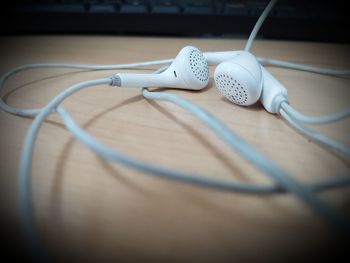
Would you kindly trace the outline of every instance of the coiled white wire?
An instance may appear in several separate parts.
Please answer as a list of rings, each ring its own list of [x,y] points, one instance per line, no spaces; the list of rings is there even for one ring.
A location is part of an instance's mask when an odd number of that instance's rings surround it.
[[[285,102],[281,104],[281,108],[292,118],[297,121],[302,122],[308,124],[316,125],[323,124],[328,124],[343,120],[350,117],[350,109],[343,111],[335,113],[336,114],[321,116],[308,116],[304,115],[292,108],[289,104]]]
[[[176,95],[164,93],[155,93],[143,88],[143,95],[149,99],[168,100],[189,111],[215,132],[233,148],[280,184],[268,186],[263,185],[247,184],[225,180],[217,180],[210,178],[181,172],[139,162],[96,141],[77,125],[66,110],[58,106],[65,98],[74,92],[90,86],[111,83],[111,79],[107,78],[79,83],[72,86],[58,95],[45,107],[41,109],[21,109],[9,106],[0,98],[0,108],[10,113],[18,115],[36,117],[27,134],[21,158],[20,173],[20,207],[25,231],[33,248],[38,249],[39,240],[37,239],[31,199],[30,175],[31,171],[32,155],[36,137],[42,124],[50,113],[57,111],[62,118],[66,126],[73,134],[79,140],[97,153],[109,159],[120,162],[131,167],[166,178],[182,181],[208,187],[213,187],[222,190],[257,193],[261,194],[277,192],[283,192],[287,189],[297,195],[317,213],[339,227],[349,230],[349,225],[331,209],[327,206],[317,197],[311,193],[317,190],[323,190],[347,185],[350,181],[348,177],[341,177],[316,183],[301,185],[243,141],[212,116],[195,105]],[[36,64],[20,66],[6,73],[0,80],[0,91],[6,79],[19,71],[32,68],[54,67],[59,68],[74,68],[100,70],[140,67],[142,66],[171,63],[172,59],[127,64],[111,65],[58,64]],[[344,70],[325,69],[265,58],[258,58],[261,63],[266,64],[330,75],[349,75],[350,71]],[[276,1],[272,0],[268,6],[269,10],[263,13],[248,40],[245,50],[249,50],[262,23]],[[285,112],[281,109],[281,113],[289,122]]]
[[[265,20],[274,6],[277,2],[277,0],[271,0],[265,8],[257,21],[249,37],[244,49],[246,51],[250,51],[251,48],[256,36],[262,25]]]
[[[30,241],[33,251],[40,251],[40,243],[36,234],[37,233],[33,214],[30,179],[32,160],[32,155],[35,143],[40,127],[45,120],[53,111],[57,111],[63,119],[66,126],[78,140],[82,142],[95,152],[111,160],[117,161],[134,168],[150,173],[167,178],[191,183],[203,186],[217,188],[223,190],[258,193],[282,192],[280,186],[265,186],[245,184],[223,180],[217,180],[209,178],[171,170],[160,167],[139,162],[101,144],[96,141],[79,127],[70,116],[67,111],[62,108],[58,108],[59,104],[66,98],[78,90],[92,86],[111,83],[111,78],[105,78],[78,83],[65,90],[58,95],[39,112],[35,118],[26,136],[21,157],[19,180],[20,194],[20,205],[21,217],[25,233],[27,237]],[[333,211],[328,208],[322,201],[312,194],[314,190],[330,188],[340,184],[345,185],[349,182],[348,178],[344,178],[344,181],[338,181],[330,180],[321,184],[313,184],[311,186],[302,186],[286,174],[280,169],[256,151],[239,137],[228,130],[224,125],[219,122],[212,116],[195,105],[176,95],[164,93],[152,93],[143,88],[143,95],[149,99],[157,99],[170,101],[189,111],[216,132],[218,136],[228,143],[232,148],[242,153],[244,157],[253,162],[256,166],[264,171],[280,184],[284,188],[294,193],[310,206],[315,212],[334,224],[339,227],[348,228],[347,223]]]
[[[3,76],[0,81],[0,89],[2,89],[5,81],[8,77],[20,71],[29,69],[46,67],[71,68],[76,68],[100,70],[104,69],[119,68],[139,67],[146,65],[153,65],[157,64],[168,63],[172,61],[172,59],[165,60],[159,60],[155,61],[143,62],[128,64],[106,65],[107,66],[99,65],[75,64],[39,64],[25,65],[14,69],[10,71]],[[7,104],[1,99],[0,100],[1,102],[0,107],[4,110],[10,113],[23,116],[36,116],[43,109],[21,109],[12,107]],[[261,190],[261,192],[279,191],[277,186],[271,188],[263,186],[258,186],[246,187],[244,183],[243,186],[239,185],[236,188],[237,191],[247,191],[249,192],[251,188],[253,193],[254,191],[258,192]],[[331,188],[333,184],[333,181],[329,181],[329,187]],[[159,70],[158,72],[163,71]],[[327,188],[328,186],[324,187]]]
[[[307,65],[295,63],[287,61],[278,60],[274,59],[261,57],[257,57],[257,59],[261,64],[274,66],[303,71],[315,73],[324,75],[339,76],[350,76],[350,70],[346,69],[338,69],[324,68]]]
[[[326,136],[311,129],[305,127],[301,124],[296,121],[283,109],[281,109],[280,112],[281,115],[288,123],[302,134],[317,142],[322,144],[330,148],[341,155],[343,155],[349,158],[350,156],[350,148],[338,142],[333,140]]]
[[[47,63],[33,64],[23,65],[12,69],[4,74],[0,79],[0,92],[3,87],[6,80],[11,76],[21,71],[32,69],[49,68],[66,68],[75,69],[98,70],[108,70],[134,68],[138,68],[151,65],[170,64],[174,59],[166,59],[164,60],[159,60],[139,62],[134,63],[122,64],[105,65],[83,64],[74,64],[52,63]],[[1,97],[0,99],[0,107],[4,110],[8,112],[16,115],[32,117],[36,116],[42,109],[25,109],[13,107],[5,103]]]
[[[38,258],[46,258],[41,252],[40,245],[37,234],[33,213],[30,175],[31,175],[33,151],[35,143],[40,127],[45,120],[56,108],[63,100],[78,90],[91,86],[102,84],[107,84],[111,82],[110,77],[105,79],[97,79],[95,80],[82,82],[74,85],[60,93],[43,108],[40,111],[36,116],[26,135],[23,145],[21,156],[19,171],[19,200],[21,220],[23,226],[23,230],[25,235],[29,241],[29,245],[32,246],[32,251],[39,254]]]
[[[350,117],[350,109],[330,115],[313,117],[314,116],[306,116],[294,110],[288,103],[284,102],[281,105],[280,113],[285,120],[302,134],[324,145],[329,147],[339,154],[349,157],[350,155],[350,148],[343,145],[335,141],[320,133],[305,127],[297,122],[302,122],[315,125],[332,123]],[[257,60],[264,65],[272,65],[292,69],[306,71],[321,74],[337,76],[350,76],[350,70],[332,69],[321,68],[284,61],[277,60],[266,58],[257,57]],[[263,23],[274,6],[277,2],[277,0],[271,0],[266,7],[256,23],[249,37],[244,50],[249,51],[250,50],[254,40]]]
[[[61,116],[66,127],[74,136],[79,141],[95,152],[97,154],[109,160],[118,162],[129,167],[140,170],[149,174],[172,180],[184,182],[210,188],[226,191],[246,193],[259,194],[286,193],[285,189],[277,184],[267,185],[247,183],[243,183],[231,180],[215,179],[214,178],[196,174],[192,174],[145,163],[136,160],[123,154],[115,149],[113,149],[99,142],[82,129],[74,120],[66,109],[59,107],[57,111]],[[350,185],[350,178],[346,176],[339,177],[311,183],[306,183],[305,187],[312,191],[318,191],[332,189],[338,187],[342,187]]]
[[[305,202],[314,212],[333,224],[338,227],[347,229],[348,225],[340,216],[326,205],[309,189],[300,184],[278,167],[231,131],[214,117],[197,106],[182,98],[173,94],[154,92],[150,92],[143,88],[143,95],[148,99],[154,99],[170,101],[187,110],[199,119],[210,128],[236,151],[264,172],[285,189],[295,194]],[[20,172],[21,211],[24,222],[27,226],[29,236],[35,233],[31,227],[33,224],[32,208],[30,202],[30,179],[33,148],[40,127],[49,114],[53,112],[66,97],[79,90],[87,87],[102,84],[111,84],[111,78],[92,80],[76,84],[65,90],[58,95],[43,108],[35,118],[26,136],[21,157]],[[85,143],[93,150],[99,154],[114,160],[123,160],[123,163],[148,172],[154,172],[159,175],[165,174],[161,168],[155,166],[143,165],[130,159],[112,158],[114,155],[106,148],[93,141],[91,137],[89,137],[75,126],[68,114],[63,110],[59,110],[60,115],[64,117],[65,123],[70,130],[79,140]],[[227,183],[221,182],[215,184],[211,181],[203,179],[202,185],[207,184],[207,186],[225,188],[231,188]],[[191,177],[187,176],[187,182],[190,177],[192,184],[201,181],[195,176]],[[172,172],[172,176],[184,181],[183,175]]]

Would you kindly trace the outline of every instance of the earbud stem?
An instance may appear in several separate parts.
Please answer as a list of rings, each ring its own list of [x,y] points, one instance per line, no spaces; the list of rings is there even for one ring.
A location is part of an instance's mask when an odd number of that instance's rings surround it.
[[[243,52],[245,51],[223,51],[221,52],[204,52],[203,54],[206,59],[208,63],[208,65],[217,65],[227,60],[230,60]]]
[[[119,82],[117,86],[122,87],[138,88],[147,87],[175,87],[176,83],[174,83],[173,78],[171,78],[164,73],[160,74],[146,74],[124,73],[119,73],[114,76],[114,78],[119,78]]]
[[[274,77],[262,66],[261,65],[263,80],[263,88],[260,100],[267,111],[271,113],[279,113],[279,108],[282,102],[284,101],[288,102],[288,96],[287,91],[283,85]]]

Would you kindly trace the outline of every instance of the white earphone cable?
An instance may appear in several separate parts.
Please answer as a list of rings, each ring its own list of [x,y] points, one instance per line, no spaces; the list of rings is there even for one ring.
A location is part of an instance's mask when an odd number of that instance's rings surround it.
[[[123,154],[122,153],[99,142],[92,137],[77,124],[66,109],[60,107],[56,110],[61,116],[66,127],[75,137],[79,141],[85,145],[97,154],[109,160],[118,162],[131,168],[140,170],[151,175],[160,176],[161,178],[184,182],[201,186],[220,190],[245,193],[260,194],[282,193],[286,193],[285,189],[278,185],[264,185],[248,183],[242,183],[237,181],[218,179],[196,174],[192,174],[145,163],[136,160]],[[332,189],[335,187],[342,187],[350,185],[350,177],[346,176],[338,177],[322,181],[310,183],[304,185],[312,191],[318,191]]]
[[[345,221],[333,211],[320,199],[310,192],[302,185],[265,157],[256,150],[214,117],[210,114],[197,106],[178,96],[172,94],[157,92],[149,92],[144,88],[143,95],[149,99],[164,100],[172,102],[190,112],[216,133],[219,137],[229,145],[233,150],[237,152],[276,182],[292,193],[293,193],[302,200],[317,214],[331,222],[335,225],[348,231],[350,231],[349,224]]]
[[[36,139],[40,128],[44,121],[53,111],[57,111],[62,118],[67,128],[79,141],[83,143],[96,153],[110,160],[117,161],[123,164],[163,178],[175,180],[212,188],[229,191],[244,192],[259,194],[265,194],[277,192],[283,192],[286,190],[278,185],[269,186],[252,184],[247,184],[226,180],[218,180],[198,175],[190,174],[140,162],[122,154],[96,141],[77,125],[66,110],[57,107],[62,101],[73,93],[81,89],[96,85],[111,83],[111,79],[101,79],[78,83],[65,90],[52,100],[37,116],[34,120],[26,136],[21,157],[19,181],[20,197],[20,208],[22,223],[33,252],[38,253],[38,257],[42,258],[46,256],[41,254],[40,243],[37,234],[36,226],[33,213],[30,176],[31,172],[32,156]],[[170,100],[188,110],[188,105],[190,108],[190,112],[197,111],[202,121],[208,126],[212,125],[211,116],[203,112],[194,105],[181,99],[179,104],[176,102],[179,97],[172,94],[160,93],[151,93],[144,89],[143,94],[149,99],[165,99]],[[349,185],[350,181],[348,177],[340,177],[331,180],[305,185],[304,188],[311,192],[318,190],[322,190]],[[219,126],[216,132],[222,130],[219,124]]]
[[[285,103],[285,102],[281,104],[281,108],[292,118],[297,121],[302,122],[308,124],[317,125],[324,124],[328,124],[343,120],[350,117],[350,109],[332,114],[333,115],[315,116],[308,116],[304,115],[297,111],[287,103]]]
[[[75,69],[98,70],[112,70],[117,69],[138,68],[146,66],[154,65],[167,64],[171,63],[174,59],[166,59],[164,60],[159,60],[140,62],[124,64],[104,65],[82,64],[67,64],[51,63],[31,64],[23,65],[12,69],[3,75],[0,79],[0,93],[3,88],[5,81],[11,76],[21,71],[32,69],[49,68],[68,68]],[[0,107],[5,111],[16,115],[33,117],[37,115],[42,109],[25,109],[13,107],[5,103],[1,96],[0,99]]]
[[[104,65],[78,64],[57,64],[53,63],[31,64],[20,66],[12,69],[3,75],[0,79],[0,93],[4,87],[5,81],[11,76],[22,71],[31,69],[48,68],[70,68],[75,69],[98,70],[105,70],[122,69],[137,68],[151,65],[170,64],[174,59],[163,59],[165,60],[160,60],[139,62],[126,64]],[[336,75],[350,75],[350,70],[334,69],[321,68],[317,67],[312,67],[307,65],[297,64],[285,61],[263,58],[258,57],[258,60],[265,65],[272,65],[280,67],[284,67],[294,69],[321,74]],[[17,108],[9,105],[5,103],[1,96],[0,98],[0,108],[7,112],[15,115],[33,117],[37,115],[41,110],[40,108],[36,109],[29,109]]]
[[[78,83],[63,91],[48,103],[38,114],[35,118],[25,137],[21,154],[18,183],[19,185],[19,197],[20,217],[24,234],[28,241],[28,245],[30,245],[31,250],[38,259],[47,257],[44,250],[40,249],[41,245],[37,233],[36,225],[34,220],[32,203],[31,184],[30,178],[32,165],[32,158],[34,146],[40,127],[45,120],[52,112],[56,110],[56,106],[67,97],[79,90],[87,87],[102,84],[112,83],[110,78],[105,79],[99,79]]]
[[[0,97],[0,108],[15,115],[36,117],[35,118],[26,136],[21,157],[19,180],[20,203],[21,217],[25,232],[34,251],[38,251],[39,245],[33,211],[31,195],[31,184],[30,179],[34,145],[40,128],[48,116],[57,110],[68,130],[80,141],[96,153],[110,160],[119,162],[130,167],[164,178],[170,179],[222,190],[260,194],[290,192],[295,194],[315,212],[323,218],[340,228],[349,232],[349,224],[339,215],[329,207],[319,198],[313,192],[323,190],[350,185],[349,177],[341,177],[321,182],[302,184],[296,181],[291,177],[235,134],[213,116],[194,104],[174,94],[148,91],[145,87],[142,91],[143,96],[148,99],[169,101],[189,111],[211,129],[235,151],[239,152],[249,161],[272,178],[277,183],[272,185],[247,184],[228,180],[219,180],[212,178],[165,168],[138,161],[100,143],[83,130],[79,126],[65,109],[59,107],[60,103],[73,93],[81,89],[102,84],[111,84],[111,78],[105,78],[78,83],[61,92],[44,107],[40,109],[21,109],[10,106]],[[288,106],[283,106],[280,113],[289,123],[303,134],[350,157],[350,150],[344,146],[324,136],[306,128],[295,121],[300,121],[313,124],[330,123],[348,117],[349,113],[339,113],[330,116],[316,117],[310,117],[302,115]],[[40,68],[72,68],[92,70],[102,70],[134,68],[152,65],[167,64],[171,63],[174,59],[167,59],[126,64],[106,65],[64,64],[31,64],[18,67],[7,72],[0,80],[0,91],[8,77],[22,70]],[[257,58],[262,64],[282,67],[330,75],[350,75],[350,70],[326,69],[266,58]],[[268,14],[278,0],[271,0],[260,17],[251,33],[244,50],[250,50],[257,33]]]
[[[244,50],[245,51],[250,51],[251,48],[257,34],[261,27],[263,23],[274,6],[277,2],[277,0],[271,0],[265,8],[264,10],[257,21],[249,37],[245,47]]]
[[[266,173],[279,184],[289,191],[297,195],[318,214],[337,225],[346,225],[337,215],[326,206],[308,189],[295,181],[267,159],[253,148],[219,122],[214,117],[197,106],[178,96],[171,94],[156,92],[148,92],[145,88],[142,93],[146,98],[151,99],[165,100],[170,101],[187,110],[193,114],[214,131],[217,135],[231,146],[235,150],[242,154],[244,157]],[[31,217],[30,194],[30,175],[32,159],[32,154],[36,137],[40,127],[48,115],[54,111],[63,100],[74,92],[87,87],[102,84],[111,84],[111,78],[88,81],[76,84],[65,90],[55,97],[36,117],[27,134],[25,141],[21,159],[20,171],[21,207],[26,224],[33,224],[27,216]],[[60,111],[61,115],[65,116],[64,111]],[[72,122],[69,123],[68,127],[72,127]],[[69,130],[74,132],[74,128]]]
[[[310,129],[305,127],[296,121],[283,109],[281,109],[280,112],[281,115],[288,123],[302,134],[310,138],[315,141],[320,143],[334,150],[338,153],[345,156],[350,157],[350,148],[343,145],[333,140],[322,134]]]
[[[263,65],[268,65],[285,68],[303,71],[315,73],[324,75],[341,76],[350,76],[350,70],[348,69],[335,69],[318,67],[302,64],[287,61],[272,59],[271,58],[257,57],[257,60]]]

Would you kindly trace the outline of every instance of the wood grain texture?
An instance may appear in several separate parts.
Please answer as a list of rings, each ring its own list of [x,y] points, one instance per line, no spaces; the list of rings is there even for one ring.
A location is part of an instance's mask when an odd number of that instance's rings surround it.
[[[278,261],[286,258],[305,259],[319,253],[326,257],[327,249],[335,247],[337,237],[297,199],[290,195],[261,196],[220,192],[159,179],[101,159],[77,142],[64,128],[58,116],[52,115],[41,129],[35,150],[32,176],[35,213],[41,236],[57,259],[87,259],[91,261],[114,260],[135,262],[135,260],[220,262],[269,260]],[[187,112],[169,103],[144,100],[137,89],[119,89],[106,86],[99,86],[78,92],[65,101],[64,105],[87,131],[103,142],[141,160],[169,167],[221,178],[259,183],[271,183],[269,179],[229,148]],[[204,51],[234,50],[243,48],[245,40],[219,39],[67,36],[33,37],[1,37],[0,74],[20,64],[45,62],[109,64],[134,62],[174,57],[184,45],[193,45]],[[259,104],[249,108],[233,105],[219,95],[211,78],[209,86],[201,92],[174,90],[168,91],[182,96],[203,107],[227,124],[234,131],[300,181],[320,180],[350,173],[349,163],[300,135],[277,116],[268,114]],[[331,113],[350,106],[350,80],[276,68],[268,68],[287,87],[291,105],[305,114],[316,115]],[[53,96],[70,85],[85,80],[109,76],[116,71],[85,71],[54,69],[26,71],[15,76],[6,83],[5,98],[10,105],[35,108],[45,105]],[[6,227],[18,235],[17,177],[20,152],[25,135],[32,119],[13,116],[0,110],[0,128],[1,213]],[[350,46],[301,42],[269,41],[256,41],[252,49],[255,55],[325,67],[350,67]],[[349,217],[350,199],[350,187],[321,193],[321,197]],[[316,129],[350,146],[350,121],[346,120],[330,126],[320,126]],[[154,67],[143,70],[126,70],[130,72],[153,72]]]

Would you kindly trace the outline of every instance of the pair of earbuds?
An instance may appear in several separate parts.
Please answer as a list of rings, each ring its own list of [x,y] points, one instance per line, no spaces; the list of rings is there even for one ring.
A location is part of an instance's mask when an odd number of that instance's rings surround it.
[[[283,101],[287,102],[287,92],[283,85],[268,72],[257,60],[254,55],[246,51],[237,51],[209,52],[203,53],[195,47],[189,46],[185,46],[179,53],[168,68],[163,72],[159,74],[146,74],[120,73],[113,76],[113,81],[112,85],[122,87],[166,87],[195,90],[200,90],[207,86],[209,79],[209,69],[208,65],[218,65],[215,70],[214,79],[216,86],[222,95],[232,102],[239,105],[248,106],[256,103],[259,99],[267,111],[271,113],[278,113],[280,105]]]

